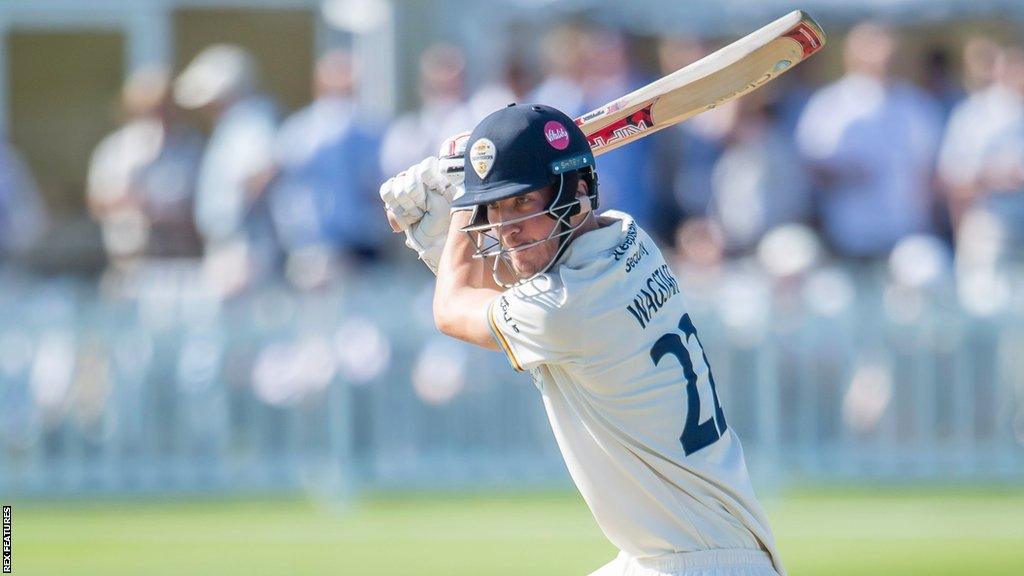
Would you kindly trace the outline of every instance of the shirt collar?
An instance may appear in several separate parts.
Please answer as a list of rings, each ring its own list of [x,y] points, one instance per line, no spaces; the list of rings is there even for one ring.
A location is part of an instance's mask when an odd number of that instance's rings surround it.
[[[634,219],[624,212],[609,210],[597,215],[599,227],[589,231],[573,239],[555,266],[579,264],[590,259],[594,255],[614,248],[623,242],[631,227],[634,223]]]

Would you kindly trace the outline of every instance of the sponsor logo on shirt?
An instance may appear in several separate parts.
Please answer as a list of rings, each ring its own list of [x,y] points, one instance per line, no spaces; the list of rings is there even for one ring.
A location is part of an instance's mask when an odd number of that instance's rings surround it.
[[[521,332],[509,312],[510,304],[505,296],[501,296],[499,304],[502,314],[503,321],[516,333]]]
[[[649,255],[649,251],[644,243],[640,242],[635,252],[626,259],[626,266],[625,270],[627,274],[632,271],[639,263],[644,256]]]
[[[613,255],[616,261],[620,260],[624,256],[625,256],[636,240],[637,234],[637,229],[635,221],[629,223],[625,240],[613,250]]]
[[[543,389],[544,382],[542,374],[539,367],[529,370],[530,377],[534,385],[539,389]]]
[[[635,294],[631,303],[626,306],[626,310],[636,321],[641,328],[645,329],[653,317],[668,301],[673,296],[679,293],[678,283],[670,271],[667,265],[663,264],[648,277],[640,291]]]

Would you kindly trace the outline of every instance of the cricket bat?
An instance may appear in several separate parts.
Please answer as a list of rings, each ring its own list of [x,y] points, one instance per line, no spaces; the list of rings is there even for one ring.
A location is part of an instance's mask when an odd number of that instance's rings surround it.
[[[729,102],[757,89],[822,49],[826,40],[824,33],[814,20],[803,11],[796,10],[683,68],[579,117],[575,121],[587,137],[595,157]],[[389,221],[397,232],[398,226],[389,212]]]
[[[790,69],[821,49],[825,43],[825,34],[809,15],[797,10],[673,73],[577,118],[576,123],[586,135],[595,156],[609,151],[729,102],[757,89]]]

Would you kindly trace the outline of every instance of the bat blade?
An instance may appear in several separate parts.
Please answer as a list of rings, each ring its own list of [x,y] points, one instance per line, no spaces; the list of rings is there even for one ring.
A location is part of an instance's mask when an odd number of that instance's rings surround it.
[[[587,137],[594,155],[600,155],[738,98],[766,84],[820,50],[827,42],[824,33],[809,15],[797,10],[685,67],[580,117],[575,120]],[[397,221],[389,211],[388,219],[394,232],[401,232]]]
[[[805,12],[797,10],[689,65],[650,84],[577,118],[576,122],[587,136],[594,154],[599,155],[731,101],[760,87],[787,71],[821,49],[827,40],[822,30]]]

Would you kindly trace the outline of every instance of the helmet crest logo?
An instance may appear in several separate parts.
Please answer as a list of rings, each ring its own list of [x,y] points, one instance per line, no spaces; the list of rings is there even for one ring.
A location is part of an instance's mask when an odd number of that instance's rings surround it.
[[[492,141],[486,138],[482,138],[475,141],[470,148],[470,163],[473,169],[482,181],[487,175],[493,166],[496,156],[496,148]]]
[[[569,134],[565,127],[558,121],[551,120],[546,123],[544,127],[544,132],[547,142],[554,148],[558,150],[563,150],[567,148],[570,142]]]

